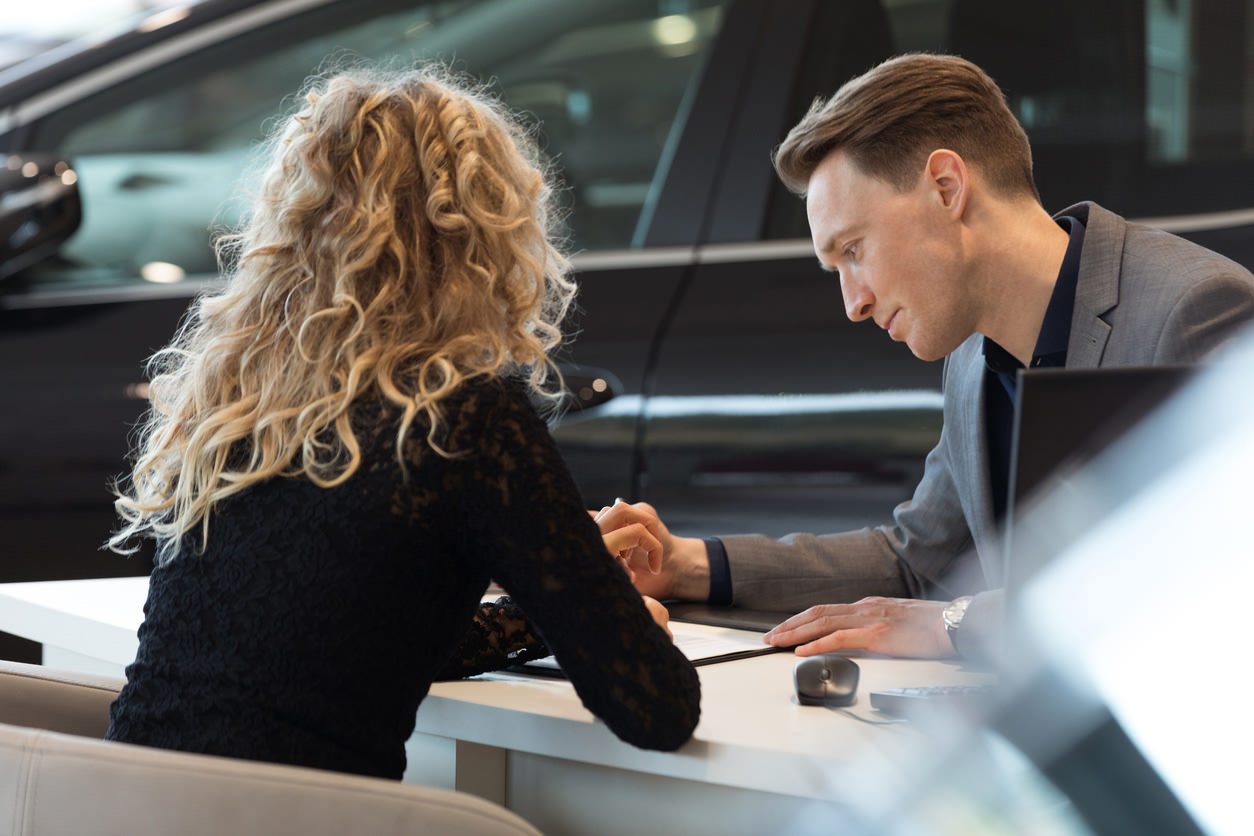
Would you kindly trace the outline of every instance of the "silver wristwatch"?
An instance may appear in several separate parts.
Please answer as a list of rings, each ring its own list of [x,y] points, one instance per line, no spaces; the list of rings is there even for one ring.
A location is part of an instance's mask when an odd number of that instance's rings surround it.
[[[959,628],[973,596],[961,596],[948,604],[941,612],[946,633],[952,641],[954,635]]]

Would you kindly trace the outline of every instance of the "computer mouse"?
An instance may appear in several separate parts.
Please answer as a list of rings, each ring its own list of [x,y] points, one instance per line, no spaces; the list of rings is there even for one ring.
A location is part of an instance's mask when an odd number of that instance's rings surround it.
[[[801,704],[812,705],[844,706],[852,704],[855,700],[860,671],[856,663],[847,657],[836,654],[822,654],[801,659],[794,667],[794,681],[798,700]]]

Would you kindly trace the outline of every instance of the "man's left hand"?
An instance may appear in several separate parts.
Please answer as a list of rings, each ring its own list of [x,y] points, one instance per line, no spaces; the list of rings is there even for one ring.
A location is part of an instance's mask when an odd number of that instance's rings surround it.
[[[785,647],[795,646],[796,655],[807,656],[839,650],[859,649],[891,656],[918,658],[941,658],[955,656],[955,650],[945,630],[942,615],[946,603],[939,601],[869,597],[854,603],[815,606],[782,622],[765,635],[764,640],[769,644]]]

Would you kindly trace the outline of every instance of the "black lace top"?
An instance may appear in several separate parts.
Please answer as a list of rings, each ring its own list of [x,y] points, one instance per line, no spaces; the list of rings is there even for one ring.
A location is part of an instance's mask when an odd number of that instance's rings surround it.
[[[338,488],[321,489],[304,477],[262,482],[217,507],[211,519],[207,551],[199,556],[188,548],[152,574],[137,658],[127,669],[127,683],[113,706],[107,738],[161,747],[399,778],[405,767],[404,743],[413,730],[416,710],[434,680],[473,675],[553,652],[585,705],[622,739],[640,747],[670,750],[687,741],[699,716],[699,683],[694,669],[651,618],[623,571],[611,559],[543,422],[519,388],[495,381],[468,385],[447,406],[447,449],[463,452],[452,460],[434,454],[425,443],[426,427],[417,419],[404,444],[405,469],[396,456],[397,412],[372,401],[354,415],[364,462],[355,474]],[[479,599],[491,578],[508,590],[510,597],[482,607]]]

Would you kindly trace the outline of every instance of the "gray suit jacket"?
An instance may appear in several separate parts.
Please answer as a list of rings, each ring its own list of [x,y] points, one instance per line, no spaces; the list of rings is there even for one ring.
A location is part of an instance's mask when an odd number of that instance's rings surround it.
[[[974,334],[946,359],[943,379],[944,423],[940,441],[927,457],[924,475],[911,501],[896,507],[893,525],[829,535],[793,534],[778,540],[758,535],[724,536],[736,606],[762,610],[797,611],[816,604],[848,602],[870,595],[947,598],[1003,585],[1005,572],[1000,562],[1000,531],[994,520],[990,487],[984,401],[982,337]],[[1130,223],[1093,203],[1080,203],[1059,213],[1080,218],[1086,225],[1066,365],[1071,368],[1176,364],[1197,362],[1254,317],[1254,276],[1237,263],[1169,233]]]

